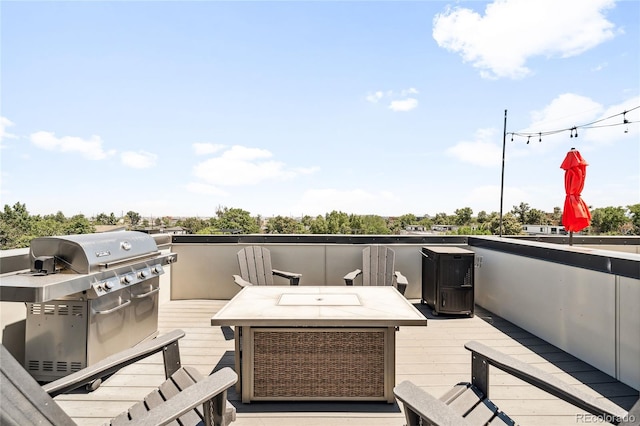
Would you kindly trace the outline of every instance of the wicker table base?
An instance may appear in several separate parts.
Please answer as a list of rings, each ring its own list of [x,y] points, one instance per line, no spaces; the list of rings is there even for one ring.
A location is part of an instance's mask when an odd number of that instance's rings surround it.
[[[240,327],[241,343],[242,350],[236,351],[236,366],[241,372],[240,384],[243,402],[266,400],[361,400],[394,402],[392,392],[395,376],[395,327],[360,328],[280,327],[275,328],[253,327]]]

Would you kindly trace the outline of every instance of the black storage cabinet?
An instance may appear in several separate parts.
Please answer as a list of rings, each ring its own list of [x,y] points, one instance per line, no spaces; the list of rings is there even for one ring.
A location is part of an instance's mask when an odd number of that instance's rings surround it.
[[[474,252],[459,247],[437,246],[422,247],[422,298],[421,303],[426,304],[433,308],[433,314],[437,315],[441,313],[450,314],[465,314],[471,317],[474,315]]]

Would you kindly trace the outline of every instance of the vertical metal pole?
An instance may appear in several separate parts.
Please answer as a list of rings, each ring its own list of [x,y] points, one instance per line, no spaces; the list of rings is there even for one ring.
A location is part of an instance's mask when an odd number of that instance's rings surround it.
[[[499,236],[502,237],[503,231],[503,206],[504,184],[504,177],[505,161],[506,139],[507,112],[505,108],[504,117],[503,142],[502,159],[501,187],[500,202],[500,213],[499,232]]]

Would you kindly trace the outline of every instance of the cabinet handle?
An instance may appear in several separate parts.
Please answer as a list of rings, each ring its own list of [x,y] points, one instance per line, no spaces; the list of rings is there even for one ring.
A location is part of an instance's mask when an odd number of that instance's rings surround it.
[[[145,293],[140,294],[136,295],[132,295],[133,298],[138,299],[144,298],[156,293],[160,290],[159,287],[157,287]]]
[[[115,307],[110,309],[98,311],[95,311],[95,314],[99,315],[108,314],[114,312],[123,308],[131,303],[131,300],[127,300]]]

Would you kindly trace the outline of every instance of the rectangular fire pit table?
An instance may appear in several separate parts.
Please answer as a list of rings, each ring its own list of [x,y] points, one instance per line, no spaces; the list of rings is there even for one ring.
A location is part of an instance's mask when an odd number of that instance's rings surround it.
[[[298,286],[250,286],[243,289],[211,319],[211,326],[235,326],[235,366],[240,378],[237,386],[244,403],[265,400],[346,400],[394,402],[393,389],[395,385],[395,331],[398,326],[426,326],[428,320],[393,287]]]

